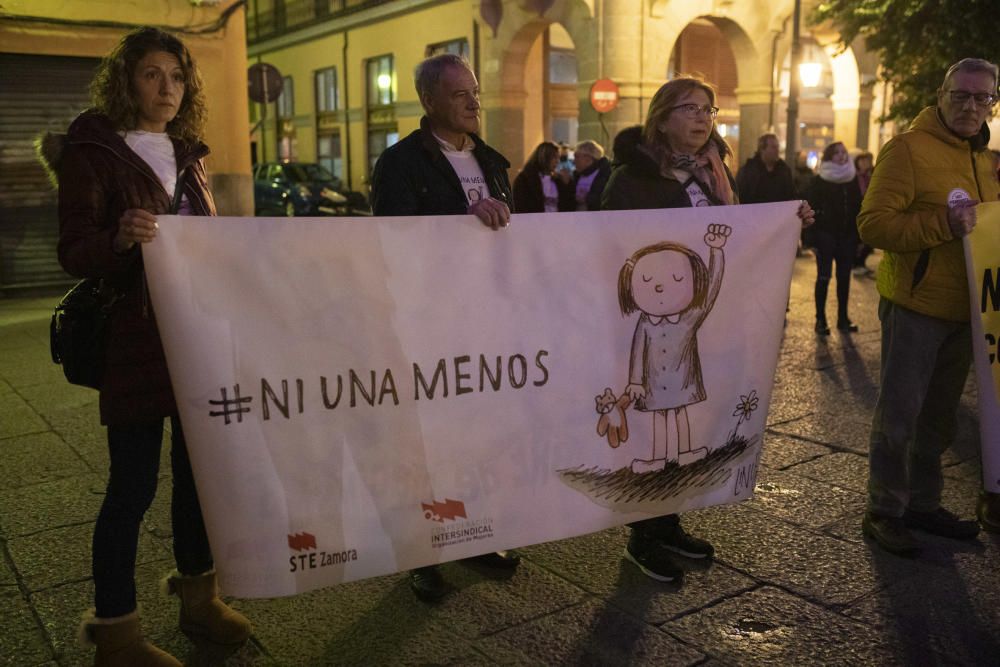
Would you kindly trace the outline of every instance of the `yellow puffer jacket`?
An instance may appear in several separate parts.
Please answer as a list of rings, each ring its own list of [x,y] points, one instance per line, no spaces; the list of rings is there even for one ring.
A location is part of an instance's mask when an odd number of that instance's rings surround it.
[[[985,147],[989,137],[986,127],[972,141],[978,148],[951,133],[939,118],[936,107],[928,107],[921,111],[908,131],[891,139],[881,151],[857,221],[861,238],[865,243],[886,251],[878,270],[877,285],[880,294],[892,302],[920,313],[951,321],[969,321],[970,306],[962,242],[953,236],[947,223],[949,193],[960,188],[971,198],[986,202],[1000,200],[1000,189],[990,153]]]

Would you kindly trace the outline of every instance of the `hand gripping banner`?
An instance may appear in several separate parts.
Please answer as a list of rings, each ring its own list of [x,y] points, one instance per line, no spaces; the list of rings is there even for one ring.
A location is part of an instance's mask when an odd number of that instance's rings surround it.
[[[509,229],[494,232],[470,217],[298,219],[161,217],[158,240],[143,248],[149,283],[216,563],[225,591],[244,598],[277,596],[495,551],[580,535],[652,516],[747,499],[754,487],[799,230],[795,202],[737,207],[514,216]]]

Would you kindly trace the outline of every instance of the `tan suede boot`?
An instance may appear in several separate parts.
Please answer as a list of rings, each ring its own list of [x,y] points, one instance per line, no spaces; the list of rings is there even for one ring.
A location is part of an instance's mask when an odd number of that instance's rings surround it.
[[[247,640],[251,633],[251,624],[244,616],[227,606],[218,596],[216,576],[214,570],[204,574],[192,576],[182,576],[176,571],[167,578],[166,582],[169,593],[177,595],[181,602],[179,622],[180,629],[191,638],[205,639],[217,644],[230,645],[240,644]]]
[[[140,665],[144,667],[181,667],[182,663],[172,656],[149,642],[142,636],[138,612],[133,612],[124,616],[112,618],[96,618],[91,610],[85,615],[81,628],[81,639],[96,646],[94,662],[95,667],[134,667]]]

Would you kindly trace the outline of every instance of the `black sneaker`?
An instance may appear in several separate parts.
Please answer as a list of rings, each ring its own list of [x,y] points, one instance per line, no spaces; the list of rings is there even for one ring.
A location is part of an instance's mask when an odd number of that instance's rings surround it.
[[[417,598],[425,602],[435,602],[441,600],[448,592],[448,588],[437,566],[432,565],[415,569],[410,571],[410,586]]]
[[[931,534],[947,538],[963,540],[975,538],[980,530],[979,522],[972,520],[962,520],[952,513],[941,507],[931,512],[919,512],[907,509],[904,514],[903,521],[907,527],[919,530]]]
[[[714,548],[712,544],[704,540],[688,534],[678,522],[676,525],[664,527],[656,534],[656,538],[663,547],[688,558],[701,559],[714,557]]]
[[[513,570],[517,568],[521,560],[519,554],[511,549],[506,551],[493,552],[470,558],[469,561],[490,568],[504,570]]]
[[[897,555],[910,556],[917,554],[920,550],[920,544],[911,534],[902,518],[881,516],[866,511],[862,523],[862,531],[864,535],[872,539],[884,550]]]
[[[657,581],[667,582],[682,579],[684,571],[675,564],[666,548],[657,541],[639,536],[637,532],[633,531],[623,556],[638,567],[643,574]]]

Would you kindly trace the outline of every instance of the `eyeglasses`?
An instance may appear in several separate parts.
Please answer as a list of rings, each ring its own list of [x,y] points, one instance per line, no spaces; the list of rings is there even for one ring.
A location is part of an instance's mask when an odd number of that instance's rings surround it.
[[[952,102],[964,106],[970,99],[974,100],[976,106],[988,108],[992,106],[996,103],[997,99],[995,95],[988,93],[971,93],[966,91],[956,90],[948,91]]]
[[[708,105],[702,106],[694,104],[683,104],[672,107],[671,110],[681,110],[684,114],[690,118],[696,118],[704,113],[713,119],[717,117],[720,108]]]

